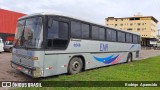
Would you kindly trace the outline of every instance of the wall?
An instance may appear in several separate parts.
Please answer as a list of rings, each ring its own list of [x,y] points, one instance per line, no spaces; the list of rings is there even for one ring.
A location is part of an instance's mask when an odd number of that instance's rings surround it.
[[[16,25],[18,18],[24,16],[25,14],[20,13],[6,10],[0,9],[0,33],[6,33],[11,34],[15,34],[16,29]]]

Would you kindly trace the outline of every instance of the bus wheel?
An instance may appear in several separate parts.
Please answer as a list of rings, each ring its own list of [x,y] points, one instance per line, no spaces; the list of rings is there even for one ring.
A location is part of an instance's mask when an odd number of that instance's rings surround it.
[[[82,69],[83,66],[82,59],[78,57],[73,57],[75,58],[72,58],[69,64],[68,69],[68,73],[72,75],[73,74],[79,73]]]
[[[132,57],[131,53],[129,53],[127,58],[127,62],[132,62]]]

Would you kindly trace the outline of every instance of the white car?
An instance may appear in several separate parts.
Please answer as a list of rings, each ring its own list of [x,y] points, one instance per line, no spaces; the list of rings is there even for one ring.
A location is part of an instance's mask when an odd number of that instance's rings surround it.
[[[3,48],[4,46],[2,38],[0,38],[0,52],[3,52],[5,50]]]
[[[13,42],[14,41],[6,41],[4,45],[4,51],[7,51],[12,52]]]

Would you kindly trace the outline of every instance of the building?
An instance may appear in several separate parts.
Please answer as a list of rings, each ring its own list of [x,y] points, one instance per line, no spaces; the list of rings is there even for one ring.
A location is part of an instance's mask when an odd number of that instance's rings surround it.
[[[159,44],[160,42],[160,29],[158,29],[158,33],[157,37]]]
[[[17,20],[18,18],[23,16],[26,14],[11,11],[2,9],[0,9],[0,36],[5,42],[5,40],[9,40],[14,39],[14,35],[16,30],[16,26]]]
[[[140,34],[141,38],[141,45],[144,46],[149,46],[153,44],[154,41],[155,43],[158,29],[157,25],[158,27],[158,20],[152,16],[145,16],[139,15],[135,15],[132,17],[127,17],[119,18],[109,17],[105,19],[106,25],[110,27],[117,28],[123,30],[125,30],[133,32],[138,32]]]

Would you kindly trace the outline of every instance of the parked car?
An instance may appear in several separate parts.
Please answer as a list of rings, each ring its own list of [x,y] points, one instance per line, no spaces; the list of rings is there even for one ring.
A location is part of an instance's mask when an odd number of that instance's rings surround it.
[[[4,51],[7,51],[12,52],[13,42],[14,41],[6,41],[4,45]]]
[[[3,52],[5,50],[3,48],[4,46],[2,38],[0,38],[0,52]]]

